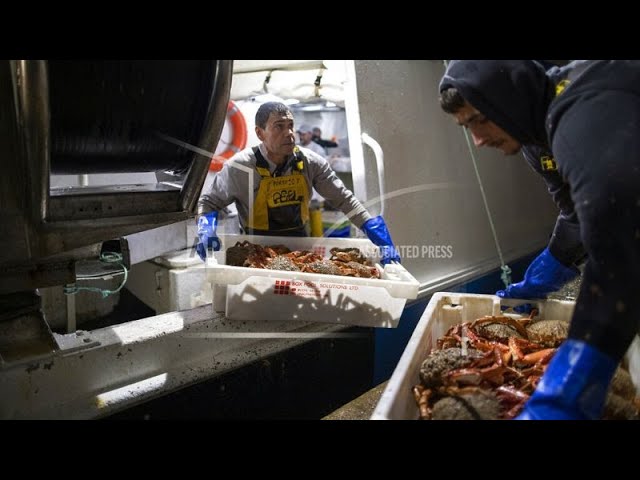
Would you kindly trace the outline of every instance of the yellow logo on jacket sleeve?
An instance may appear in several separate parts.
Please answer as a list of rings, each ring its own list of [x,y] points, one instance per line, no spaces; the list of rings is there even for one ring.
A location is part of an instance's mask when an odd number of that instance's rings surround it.
[[[541,156],[540,159],[541,163],[541,167],[543,171],[557,171],[557,165],[553,157],[549,156]]]
[[[563,93],[563,92],[570,82],[570,81],[565,79],[565,80],[560,81],[556,86],[555,89],[555,95],[557,96]]]

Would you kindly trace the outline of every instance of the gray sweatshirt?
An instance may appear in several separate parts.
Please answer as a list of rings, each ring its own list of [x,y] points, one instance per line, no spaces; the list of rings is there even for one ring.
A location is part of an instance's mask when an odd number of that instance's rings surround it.
[[[249,206],[258,191],[261,178],[256,169],[256,158],[252,148],[246,148],[233,156],[215,176],[209,190],[202,193],[198,203],[198,215],[215,210],[220,210],[235,201],[241,226],[245,229],[249,212]],[[332,169],[324,158],[304,147],[299,147],[306,158],[305,164],[302,172],[309,188],[310,197],[313,188],[336,208],[341,211],[359,228],[372,217],[365,208],[345,186]],[[277,166],[269,158],[263,144],[259,144],[260,151],[267,161],[271,174]],[[289,166],[282,175],[291,174],[291,166]],[[252,180],[253,195],[250,194],[250,180]]]

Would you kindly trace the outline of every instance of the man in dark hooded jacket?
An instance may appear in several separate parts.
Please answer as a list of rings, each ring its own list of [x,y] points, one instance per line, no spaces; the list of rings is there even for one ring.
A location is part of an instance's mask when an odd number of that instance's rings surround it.
[[[571,198],[570,185],[561,177],[551,150],[547,145],[531,144],[522,144],[522,152],[529,165],[543,178],[552,197],[559,209],[559,213],[554,230],[547,247],[532,263],[526,273],[523,281],[509,285],[506,289],[496,292],[498,296],[505,298],[546,298],[549,293],[559,290],[564,284],[579,275],[576,265],[586,258],[580,235],[580,227],[575,207]],[[566,78],[567,69],[554,67],[537,60],[546,70],[555,85]],[[528,312],[528,305],[515,308],[520,312]]]
[[[574,262],[586,252],[588,260],[567,339],[558,350],[519,418],[524,419],[595,419],[600,417],[611,377],[640,326],[640,303],[635,299],[640,289],[640,61],[577,61],[547,72],[535,61],[462,61],[451,61],[439,85],[442,109],[456,117],[459,124],[469,129],[476,145],[498,148],[508,155],[524,150],[526,158],[534,165],[537,156],[542,171],[557,171],[558,177],[570,190],[560,195],[565,201],[550,244],[526,271],[524,281],[498,293],[504,297],[541,298],[578,274]]]

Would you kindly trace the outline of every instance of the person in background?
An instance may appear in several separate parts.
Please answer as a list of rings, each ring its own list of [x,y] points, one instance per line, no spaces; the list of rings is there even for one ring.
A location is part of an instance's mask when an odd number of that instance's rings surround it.
[[[316,126],[312,128],[312,141],[316,143],[322,147],[326,152],[328,148],[333,148],[338,147],[338,143],[334,141],[330,140],[322,139],[322,132],[320,128]]]
[[[640,61],[578,61],[547,71],[535,61],[515,60],[486,61],[462,60],[450,62],[440,84],[440,102],[444,111],[454,116],[458,124],[468,129],[476,146],[488,146],[502,150],[507,155],[514,155],[522,149],[535,157],[535,148],[544,153],[540,168],[558,172],[567,185],[577,221],[569,231],[578,236],[588,259],[567,339],[558,349],[518,419],[600,419],[610,380],[638,330],[640,319],[640,303],[636,300],[640,277],[640,135]],[[530,266],[522,283],[507,287],[503,296],[540,295],[578,275],[571,261],[578,256],[578,245],[573,256],[564,249],[555,249],[553,243],[559,238],[557,225],[549,247]]]
[[[331,168],[323,156],[309,149],[295,145],[294,120],[292,113],[285,104],[278,102],[267,102],[260,106],[255,116],[255,131],[261,143],[257,146],[243,150],[234,155],[215,176],[210,188],[199,198],[197,219],[199,242],[196,249],[203,261],[210,249],[219,250],[220,243],[216,233],[218,211],[235,201],[242,231],[246,234],[288,236],[309,236],[309,211],[310,193],[313,188],[347,216],[357,227],[361,228],[370,240],[381,249],[381,264],[401,261],[382,216],[372,217],[365,208],[344,185]],[[303,125],[299,130],[307,134],[310,142],[311,130]]]
[[[304,124],[298,128],[297,132],[300,140],[299,145],[316,153],[324,158],[326,156],[326,150],[316,143],[312,141],[312,131],[310,125]]]

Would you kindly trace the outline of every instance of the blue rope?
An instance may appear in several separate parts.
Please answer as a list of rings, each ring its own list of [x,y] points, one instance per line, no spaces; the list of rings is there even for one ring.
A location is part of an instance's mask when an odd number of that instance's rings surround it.
[[[100,261],[104,263],[117,263],[123,270],[124,277],[120,285],[114,290],[102,289],[94,287],[78,287],[75,283],[63,286],[63,292],[68,295],[73,295],[81,291],[86,291],[100,293],[104,299],[105,298],[120,291],[124,286],[128,277],[128,271],[123,262],[123,258],[121,254],[114,252],[103,252],[100,256]]]

